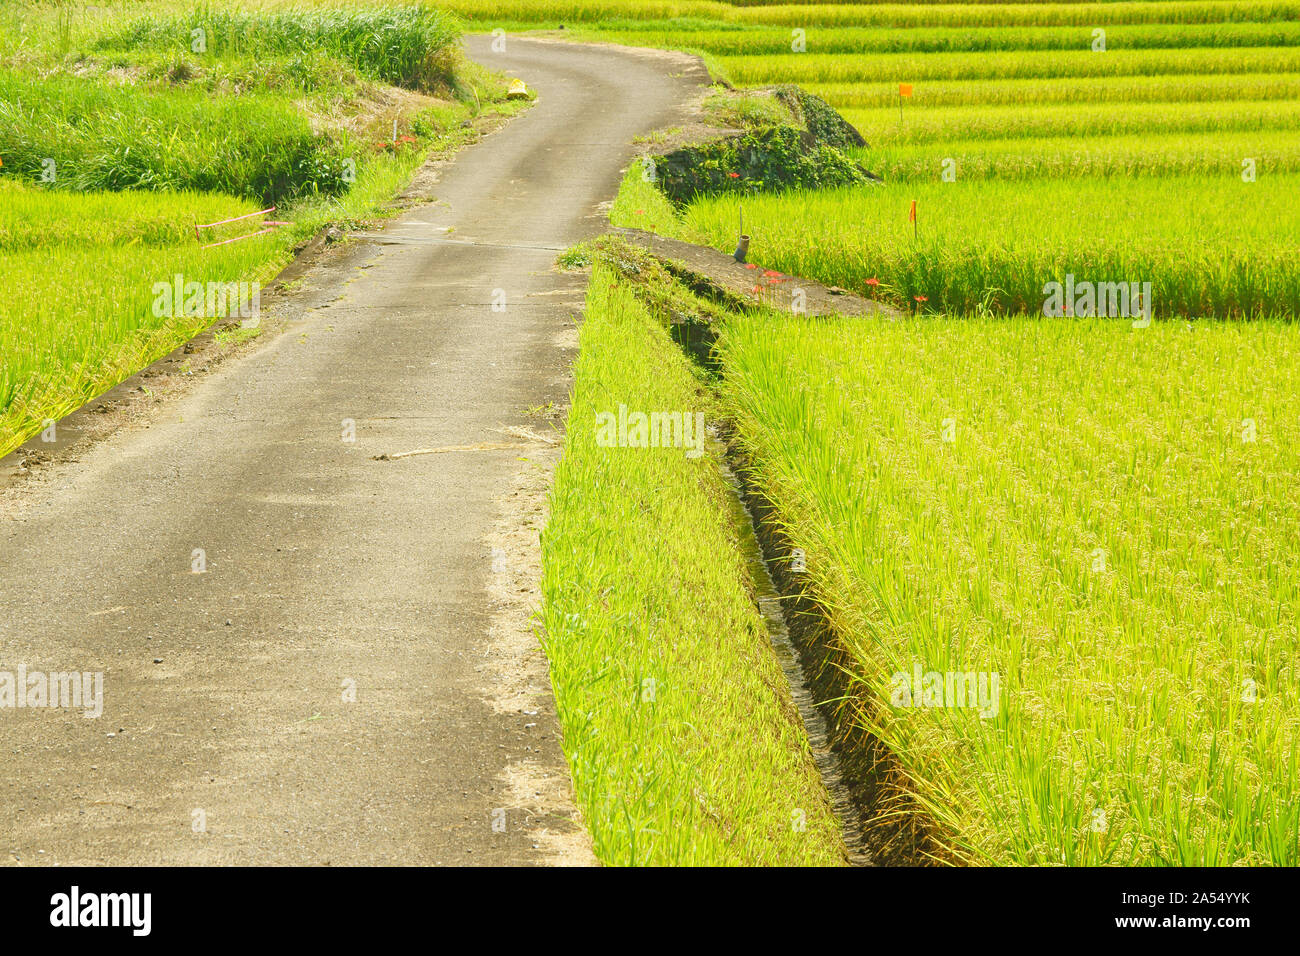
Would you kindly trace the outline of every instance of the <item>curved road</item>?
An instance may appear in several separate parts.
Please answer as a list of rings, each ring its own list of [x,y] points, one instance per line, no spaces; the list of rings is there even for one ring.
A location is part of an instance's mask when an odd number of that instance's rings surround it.
[[[546,670],[520,598],[536,587],[536,521],[553,448],[528,437],[551,429],[526,410],[567,400],[584,280],[555,273],[550,250],[600,231],[637,134],[676,123],[705,78],[702,69],[675,56],[511,38],[503,54],[474,37],[467,43],[474,59],[523,78],[541,94],[535,107],[456,156],[434,188],[437,203],[419,206],[307,273],[300,292],[275,306],[276,335],[210,373],[155,415],[4,491],[0,521],[0,670],[103,672],[104,713],[94,720],[76,710],[0,708],[0,863],[388,864],[582,862],[591,858],[573,811]],[[448,451],[384,461],[374,456],[430,447]]]

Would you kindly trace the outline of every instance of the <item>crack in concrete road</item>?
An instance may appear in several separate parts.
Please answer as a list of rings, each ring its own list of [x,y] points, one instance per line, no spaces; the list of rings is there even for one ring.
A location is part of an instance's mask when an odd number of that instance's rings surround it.
[[[534,245],[562,247],[603,230],[600,204],[613,198],[635,136],[674,122],[707,78],[698,62],[680,55],[510,39],[505,53],[493,53],[485,37],[466,43],[475,60],[525,79],[540,94],[536,106],[456,157],[439,175],[436,204],[418,206],[389,224],[382,245],[362,241],[303,276],[304,293],[287,301],[285,331],[212,370],[143,426],[138,422],[5,490],[0,528],[0,670],[104,672],[104,716],[90,721],[75,709],[0,709],[5,771],[0,788],[0,858],[23,864],[489,864],[591,862],[572,802],[546,667],[528,618],[538,592],[537,537],[556,448],[544,442],[375,462],[382,452],[500,442],[501,429],[543,430],[524,410],[566,406],[583,278],[540,268]],[[473,246],[428,242],[451,227],[483,241]],[[311,306],[336,296],[327,312]]]

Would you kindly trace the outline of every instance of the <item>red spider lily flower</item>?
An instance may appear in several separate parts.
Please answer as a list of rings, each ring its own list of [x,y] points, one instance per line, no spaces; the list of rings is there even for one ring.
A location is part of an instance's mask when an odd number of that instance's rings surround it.
[[[777,271],[768,269],[770,270],[764,270],[763,275],[767,277],[781,277],[783,274]]]
[[[635,214],[638,215],[643,215],[646,211],[642,209],[637,209],[639,210],[635,210]]]
[[[400,136],[396,142],[401,143],[417,143],[417,139],[415,137],[408,135]]]
[[[756,264],[752,263],[745,263],[745,269],[755,269],[757,268]]]
[[[923,295],[916,295],[912,297],[919,303],[922,303],[928,301],[928,297]]]
[[[751,291],[756,294],[761,293],[762,287],[756,284]]]
[[[866,284],[870,286],[879,286],[881,281],[877,278],[872,277],[865,280]]]
[[[731,178],[739,178],[740,174],[735,172],[730,172],[726,175]]]

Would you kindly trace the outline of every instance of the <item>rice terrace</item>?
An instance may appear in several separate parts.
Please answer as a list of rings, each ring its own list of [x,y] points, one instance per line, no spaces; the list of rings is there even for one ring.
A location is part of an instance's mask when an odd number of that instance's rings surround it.
[[[1300,1],[1167,0],[779,3],[762,0],[205,0],[0,0],[0,611],[0,858],[16,865],[472,865],[1008,867],[1295,867],[1300,861]]]

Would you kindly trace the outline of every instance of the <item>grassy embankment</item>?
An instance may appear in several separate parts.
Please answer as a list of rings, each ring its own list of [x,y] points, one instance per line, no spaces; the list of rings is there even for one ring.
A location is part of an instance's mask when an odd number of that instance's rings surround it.
[[[708,391],[668,334],[606,266],[597,263],[590,288],[564,454],[556,473],[550,524],[543,535],[545,644],[577,797],[599,857],[606,864],[836,864],[844,862],[839,830],[807,748],[806,737],[751,593],[744,560],[723,500],[730,492],[711,452],[693,458],[680,447],[607,447],[598,443],[598,415],[628,411],[715,414]]]

